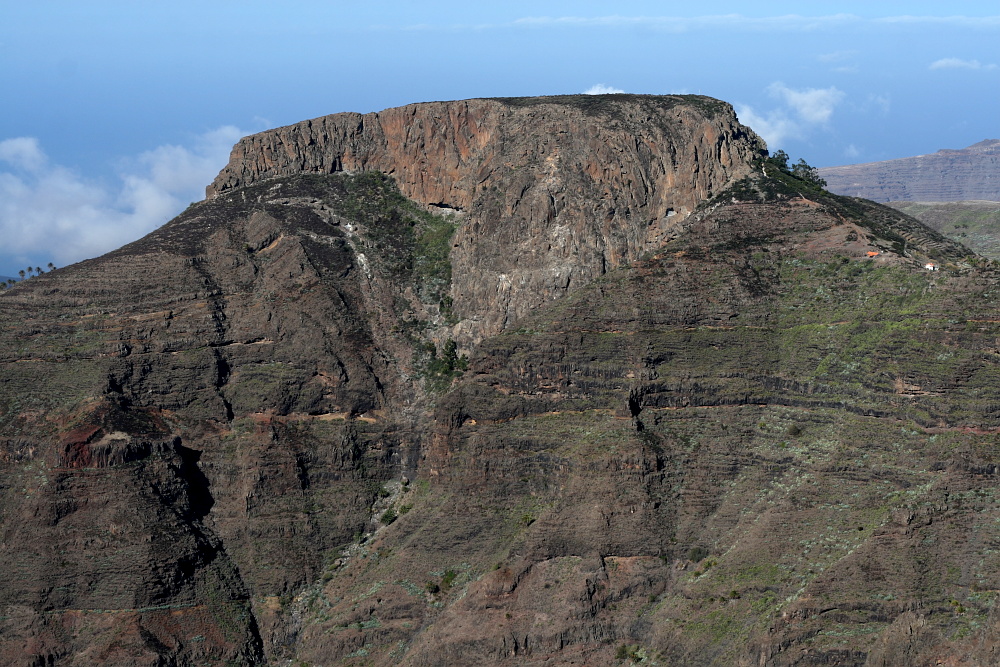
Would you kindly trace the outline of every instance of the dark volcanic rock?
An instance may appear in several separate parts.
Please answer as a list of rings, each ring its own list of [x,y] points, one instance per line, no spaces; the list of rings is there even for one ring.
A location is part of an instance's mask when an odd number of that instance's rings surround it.
[[[864,200],[833,196],[787,175],[762,172],[755,135],[733,121],[729,107],[706,98],[610,96],[476,101],[419,105],[365,116],[337,115],[246,139],[213,187],[214,195],[147,237],[108,255],[34,278],[1,293],[0,556],[13,575],[0,582],[0,662],[27,665],[361,664],[380,665],[758,664],[992,664],[998,645],[993,603],[1000,585],[997,435],[1000,431],[999,277],[990,263],[895,210]]]
[[[1000,140],[983,140],[964,149],[944,149],[932,154],[871,163],[823,168],[819,169],[820,176],[826,180],[830,191],[845,195],[868,198],[880,202],[898,201],[937,202],[972,200],[1000,200]]]
[[[404,432],[414,384],[409,378],[412,343],[389,330],[400,323],[399,309],[423,327],[428,317],[419,298],[388,282],[400,268],[376,255],[377,239],[339,217],[345,211],[365,210],[367,225],[381,223],[383,232],[425,230],[427,219],[380,177],[320,178],[305,176],[251,188],[193,207],[159,231],[104,257],[32,279],[3,294],[5,339],[3,424],[5,475],[3,559],[20,573],[0,594],[16,610],[8,619],[34,614],[63,623],[67,614],[83,614],[94,656],[114,650],[174,654],[192,659],[262,661],[261,623],[267,637],[274,631],[268,605],[315,577],[324,555],[366,529],[379,483],[416,463],[408,459],[420,436]],[[145,628],[158,613],[175,617],[195,615],[169,642],[151,629],[125,641],[114,637],[122,614]],[[69,652],[81,649],[42,623],[3,637],[13,642],[33,632]],[[234,621],[220,616],[212,604],[240,605]],[[384,412],[390,404],[396,412],[389,421]]]

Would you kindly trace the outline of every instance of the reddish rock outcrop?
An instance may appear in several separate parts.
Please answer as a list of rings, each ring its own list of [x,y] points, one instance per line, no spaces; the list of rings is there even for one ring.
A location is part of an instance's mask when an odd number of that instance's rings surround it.
[[[378,171],[391,175],[404,195],[433,209],[456,215],[463,221],[454,239],[452,300],[460,322],[452,335],[467,346],[499,332],[532,309],[624,263],[631,262],[679,231],[682,222],[700,203],[750,172],[764,145],[752,131],[739,124],[730,105],[706,97],[609,95],[490,99],[416,104],[369,114],[335,114],[246,137],[233,150],[230,161],[207,191],[210,196],[269,178],[290,174]]]

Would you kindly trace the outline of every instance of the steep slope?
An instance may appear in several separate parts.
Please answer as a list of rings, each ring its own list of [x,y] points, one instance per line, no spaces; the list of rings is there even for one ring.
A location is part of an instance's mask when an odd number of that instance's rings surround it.
[[[979,142],[964,149],[944,149],[932,154],[879,162],[822,168],[818,172],[827,182],[829,190],[839,194],[868,198],[878,202],[901,201],[917,201],[934,202],[972,200],[1000,200],[1000,140],[993,139]]]
[[[411,267],[413,247],[440,224],[399,196],[383,176],[355,178],[294,177],[195,206],[157,232],[112,254],[27,281],[4,294],[3,492],[3,561],[20,576],[3,581],[3,662],[93,664],[225,662],[260,663],[274,638],[272,604],[313,577],[327,552],[365,531],[380,483],[415,464],[410,454],[420,437],[406,432],[412,344],[389,330],[402,324],[393,309],[403,309],[415,324],[430,316],[415,289],[434,295],[434,266]],[[340,219],[345,211],[362,218],[396,244],[391,262],[369,250],[383,237]],[[412,272],[420,275],[403,287],[390,281]],[[397,412],[390,422],[381,413],[391,404]]]
[[[894,209],[829,194],[761,165],[757,137],[737,124],[729,106],[702,97],[610,97],[434,103],[362,116],[338,115],[244,140],[204,201],[148,237],[104,257],[33,278],[1,294],[0,491],[0,557],[14,575],[0,582],[0,662],[27,665],[352,664],[356,665],[579,664],[822,664],[991,663],[996,649],[997,529],[998,275],[994,265]],[[565,283],[539,279],[557,266],[577,277]]]
[[[997,386],[995,271],[930,271],[892,251],[893,222],[906,223],[884,207],[803,189],[798,197],[788,182],[742,183],[694,216],[685,234],[645,260],[609,274],[559,303],[522,320],[520,328],[483,342],[464,381],[438,404],[435,438],[424,467],[432,482],[399,503],[411,508],[359,553],[336,564],[327,583],[304,592],[301,658],[318,663],[332,655],[354,655],[352,664],[611,664],[617,659],[660,664],[891,664],[901,654],[990,664],[994,648],[992,612],[996,570],[988,545],[998,539],[994,496]],[[967,251],[927,231],[937,262],[959,259]]]

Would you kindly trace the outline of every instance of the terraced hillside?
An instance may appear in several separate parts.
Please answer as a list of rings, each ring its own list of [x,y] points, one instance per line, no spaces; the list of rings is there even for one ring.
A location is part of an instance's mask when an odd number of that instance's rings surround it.
[[[960,201],[958,202],[890,202],[889,205],[918,220],[945,235],[962,243],[979,254],[992,259],[1000,259],[1000,201]]]

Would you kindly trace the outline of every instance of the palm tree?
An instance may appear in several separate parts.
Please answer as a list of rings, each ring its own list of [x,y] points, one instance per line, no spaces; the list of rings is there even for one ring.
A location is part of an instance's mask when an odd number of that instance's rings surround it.
[[[22,269],[23,270],[19,270],[19,275],[22,280],[25,278],[25,271]]]
[[[44,271],[40,268],[42,267],[35,267],[35,271],[37,275],[41,275],[43,272]]]
[[[56,268],[52,262],[47,263],[47,268],[51,271],[56,269],[54,268]]]

